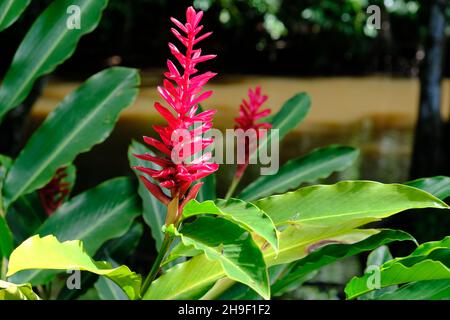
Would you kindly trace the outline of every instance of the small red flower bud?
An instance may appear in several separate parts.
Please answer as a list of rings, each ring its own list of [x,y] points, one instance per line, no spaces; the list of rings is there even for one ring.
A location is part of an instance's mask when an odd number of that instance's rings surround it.
[[[58,169],[50,182],[45,186],[38,191],[39,198],[44,209],[49,217],[55,211],[59,208],[66,199],[70,191],[70,184],[64,181],[67,177],[66,166]]]

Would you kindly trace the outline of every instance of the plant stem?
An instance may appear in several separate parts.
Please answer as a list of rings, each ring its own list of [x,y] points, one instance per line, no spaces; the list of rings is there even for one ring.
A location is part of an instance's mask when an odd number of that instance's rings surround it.
[[[160,269],[163,260],[168,251],[173,240],[173,235],[166,233],[163,242],[156,258],[148,275],[147,276],[141,289],[141,295],[143,296],[146,292],[157,275]],[[179,199],[177,194],[167,206],[167,211],[166,226],[173,224],[178,228],[179,222],[180,224]]]
[[[166,234],[164,240],[150,271],[145,280],[141,290],[141,296],[142,294],[143,296],[150,286],[150,285],[156,277],[160,268],[162,262],[173,240],[172,236]]]

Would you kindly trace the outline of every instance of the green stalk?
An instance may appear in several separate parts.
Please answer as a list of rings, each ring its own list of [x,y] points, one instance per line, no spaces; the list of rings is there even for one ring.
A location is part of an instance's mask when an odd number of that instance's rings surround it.
[[[173,236],[166,232],[163,242],[156,258],[149,273],[146,278],[142,286],[141,291],[141,296],[143,296],[157,276],[164,258],[169,250],[171,245],[173,241]],[[178,200],[179,200],[177,195],[169,204],[167,208],[167,212],[166,227],[174,223],[176,227],[179,223],[180,217],[178,210],[179,204]]]
[[[151,284],[155,279],[160,269],[163,260],[168,251],[173,240],[173,237],[172,237],[167,234],[166,233],[163,243],[150,271],[145,280],[141,290],[141,295],[143,296],[150,286]]]

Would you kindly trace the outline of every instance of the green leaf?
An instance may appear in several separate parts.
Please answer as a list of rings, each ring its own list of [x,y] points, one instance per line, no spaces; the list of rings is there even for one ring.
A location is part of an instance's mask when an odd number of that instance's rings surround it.
[[[306,277],[311,273],[326,265],[333,263],[339,260],[365,252],[395,241],[415,241],[412,236],[402,231],[385,229],[361,241],[356,238],[347,238],[345,243],[330,243],[324,246],[313,251],[305,257],[290,264],[283,277],[279,278],[272,287],[272,291],[273,295],[279,295],[286,292],[290,289],[290,285]]]
[[[19,47],[13,59],[12,63],[3,80],[0,90],[0,122],[7,112],[21,103],[28,95],[35,81],[41,76],[49,73],[73,54],[78,42],[83,35],[95,29],[99,22],[103,11],[107,4],[108,0],[56,0],[40,15],[26,35]],[[79,6],[81,11],[81,29],[71,29],[67,27],[67,20],[69,16],[66,10],[73,5]],[[77,106],[81,109],[88,107],[81,103]]]
[[[134,252],[143,233],[143,228],[142,224],[138,222],[134,222],[130,229],[122,236],[108,241],[98,251],[94,257],[97,260],[104,260],[109,262],[116,261],[124,264],[125,260]],[[65,285],[58,295],[57,300],[74,300],[86,293],[86,291],[98,282],[101,282],[100,286],[105,285],[110,288],[112,287],[121,291],[120,295],[123,296],[124,294],[120,288],[108,279],[100,277],[94,274],[86,274],[81,277],[81,290],[72,290]],[[113,263],[115,268],[117,265]],[[116,292],[116,296],[120,294]]]
[[[0,32],[12,25],[20,16],[25,9],[30,4],[31,0],[3,0],[0,4]]]
[[[245,188],[239,196],[242,200],[250,201],[274,194],[279,194],[297,188],[304,183],[311,182],[327,177],[334,172],[341,171],[350,166],[356,159],[359,153],[356,149],[350,147],[340,146],[331,146],[318,149],[305,156],[292,160],[283,165],[275,175],[271,175],[261,176]]]
[[[202,179],[201,178],[201,182],[203,182],[203,184],[197,196],[197,201],[202,202],[209,200],[214,200],[217,198],[216,193],[216,175],[213,173]]]
[[[76,196],[68,202],[62,205],[36,232],[42,236],[53,234],[61,241],[72,240],[82,240],[88,254],[94,254],[101,246],[105,241],[122,236],[128,231],[134,220],[141,213],[135,186],[129,178],[116,178],[100,184],[96,187]]]
[[[374,268],[378,268],[384,263],[388,261],[393,259],[388,247],[384,245],[372,251],[369,255],[367,259],[365,273],[371,272]],[[399,287],[397,286],[386,287],[381,289],[375,290],[357,298],[360,300],[373,300],[382,294],[394,291]]]
[[[379,231],[375,229],[352,229],[353,225],[345,224],[339,225],[323,227],[307,225],[295,226],[288,226],[280,235],[280,248],[278,252],[274,252],[270,247],[263,250],[264,255],[267,265],[270,266],[289,263],[305,257],[313,251],[318,249],[324,245],[363,241],[365,239],[378,233]]]
[[[199,250],[202,250],[209,259],[219,261],[224,271],[229,278],[247,285],[256,291],[266,299],[270,299],[270,290],[266,266],[261,252],[252,239],[251,235],[245,230],[233,223],[220,217],[210,217],[204,216],[197,219],[193,222],[184,225],[178,233],[183,243],[188,246],[192,246]]]
[[[100,277],[94,285],[101,300],[129,300],[128,298],[120,288],[120,287],[111,280],[107,278],[103,277]]]
[[[196,249],[193,245],[188,246],[184,244],[182,243],[184,242],[179,242],[178,244],[173,247],[170,251],[169,255],[164,260],[162,265],[165,266],[172,262],[176,261],[178,259],[188,257],[193,257],[203,253],[203,252],[204,251]]]
[[[220,264],[215,261],[209,261],[203,253],[194,257],[187,262],[181,263],[168,270],[165,274],[152,283],[144,298],[153,299],[197,299],[204,295],[214,284],[218,280],[227,276]],[[320,241],[320,235],[316,238],[310,237],[310,233],[305,234],[297,229],[298,232],[294,235],[295,237],[291,242],[297,241],[296,246],[288,246],[289,242],[280,242],[280,250],[287,250],[295,254],[295,259],[308,255],[308,247]],[[360,241],[378,232],[374,230],[357,230],[349,232],[352,236]],[[264,258],[268,266],[272,266],[277,264],[273,250],[269,251],[263,249]],[[327,240],[335,243],[340,241],[342,237],[326,238],[332,232],[327,232],[324,236]],[[288,230],[287,234],[281,233],[281,237],[285,236],[288,240],[292,233]],[[347,241],[349,237],[347,234]]]
[[[218,260],[210,260],[204,255],[199,255],[185,262],[176,265],[170,269],[164,274],[155,280],[144,295],[143,300],[176,300],[199,299],[212,287],[215,282],[224,276],[224,272]]]
[[[267,214],[254,205],[238,199],[229,199],[228,201],[220,199],[214,202],[209,200],[201,203],[195,200],[192,200],[187,203],[183,209],[183,217],[186,218],[197,215],[204,214],[213,214],[218,215],[238,224],[247,230],[255,233],[266,240],[275,250],[278,250],[278,237],[276,228],[273,222]]]
[[[427,178],[423,178],[408,182],[405,183],[406,185],[420,189],[432,194],[439,199],[443,200],[450,196],[450,177],[442,176],[437,176],[435,177]]]
[[[436,280],[422,281],[410,283],[405,285],[393,292],[386,293],[377,297],[376,300],[448,300],[450,297],[450,279],[448,280]]]
[[[367,267],[374,266],[380,266],[384,263],[392,259],[393,259],[388,247],[385,245],[383,245],[378,248],[372,251],[369,255],[367,259],[366,265]]]
[[[5,214],[3,210],[3,201],[1,191],[3,187],[5,177],[11,165],[12,161],[9,157],[0,155],[0,257],[9,257],[13,249],[13,236],[11,231],[5,218]]]
[[[73,161],[78,154],[88,151],[91,147],[105,140],[111,132],[119,116],[120,111],[132,103],[138,92],[139,76],[136,70],[119,67],[114,67],[96,74],[63,100],[59,107],[54,110],[30,139],[15,161],[6,178],[4,189],[4,199],[6,208],[19,197],[42,187],[49,182],[58,168],[66,166]]]
[[[346,285],[345,292],[349,300],[372,291],[390,286],[412,282],[432,280],[450,280],[450,236],[440,241],[427,243],[420,246],[408,256],[391,260],[380,266],[378,272],[372,273],[367,273],[360,277],[355,277]],[[379,287],[373,285],[374,276],[379,278]]]
[[[355,229],[367,223],[381,219],[410,208],[433,207],[448,208],[445,204],[427,193],[420,190],[402,185],[384,185],[379,183],[364,181],[349,181],[327,186],[319,186],[302,188],[294,192],[263,199],[255,203],[280,224],[290,224],[281,231],[279,238],[279,249],[276,253],[271,246],[262,247],[265,262],[268,267],[292,262],[304,258],[313,251],[327,244],[353,243],[362,241],[378,233],[378,230],[363,230]],[[210,270],[212,279],[217,280],[226,276],[222,271],[220,275],[220,270]],[[181,264],[178,268],[184,268],[185,264]],[[179,274],[185,271],[179,269]],[[257,241],[261,248],[262,243]],[[159,285],[163,287],[162,280]],[[175,285],[171,284],[174,291]],[[192,284],[195,289],[199,288]],[[170,269],[168,273],[172,274]]]
[[[105,277],[99,277],[94,286],[101,300],[129,300],[127,296],[121,288],[115,283],[111,280]],[[111,259],[106,259],[115,268],[119,266],[115,261]]]
[[[14,237],[15,243],[19,244],[34,234],[39,227],[40,227],[47,217],[46,213],[42,206],[39,196],[36,191],[19,197],[9,209],[6,218],[8,223],[11,227]]]
[[[294,96],[285,102],[279,111],[276,113],[271,122],[272,126],[272,129],[278,129],[278,137],[280,141],[293,129],[302,121],[310,110],[311,100],[307,93],[299,93]],[[260,154],[260,150],[266,149],[270,142],[272,138],[272,134],[269,134],[267,138],[260,141],[258,147],[257,151],[252,154],[250,161],[254,160]]]
[[[136,193],[136,189],[131,180],[127,178],[117,178],[106,182],[75,197],[61,206],[36,232],[41,236],[54,235],[61,241],[72,240],[81,240],[88,255],[94,255],[97,250],[107,241],[124,235],[130,227],[134,220],[141,212],[138,197]],[[20,283],[30,282],[34,285],[45,283],[51,279],[56,273],[39,270],[33,270],[19,273],[12,278],[13,282]]]
[[[141,174],[138,170],[132,169],[138,178],[139,182],[138,192],[142,200],[143,212],[143,216],[144,220],[150,228],[153,237],[155,241],[156,250],[159,250],[162,244],[164,236],[161,228],[165,223],[167,208],[148,191],[145,186],[139,178]],[[154,155],[154,153],[142,144],[133,140],[128,152],[128,156],[131,167],[138,166],[143,166],[155,169],[160,168],[151,162],[138,159],[132,155],[135,154],[143,154],[148,153]]]
[[[4,217],[0,216],[0,257],[9,257],[13,249],[13,236]]]
[[[37,191],[19,197],[10,207],[6,216],[8,224],[10,225],[14,236],[14,239],[17,245],[21,243],[31,236],[35,234],[36,231],[48,217],[45,211],[38,193]],[[67,188],[69,192],[65,197],[63,201],[67,201],[74,186],[76,174],[76,167],[71,163],[66,170],[67,177],[62,181],[68,184]]]
[[[259,200],[255,204],[269,215],[276,225],[291,223],[301,224],[306,223],[321,226],[327,226],[360,220],[354,227],[384,218],[405,210],[417,208],[449,208],[444,202],[425,192],[411,187],[399,184],[385,184],[369,181],[343,181],[333,185],[320,185],[301,188],[296,191]]]
[[[280,224],[292,223],[283,229],[279,236],[279,249],[277,254],[270,245],[262,248],[265,262],[268,267],[292,262],[303,258],[324,245],[360,242],[378,233],[378,230],[363,230],[355,229],[367,223],[381,219],[410,208],[433,207],[448,208],[445,204],[427,193],[414,188],[401,185],[384,185],[379,183],[363,181],[357,182],[350,181],[328,186],[320,186],[303,188],[285,195],[275,196],[260,200],[256,204],[261,206],[274,220]],[[186,275],[188,270],[193,264],[182,263],[171,269],[159,279],[157,289],[167,292],[167,296],[159,295],[151,285],[152,297],[159,297],[163,299],[171,295],[189,296],[189,288],[195,292],[208,286],[212,286],[214,282],[226,276],[224,272],[203,261],[203,266],[207,272],[204,278],[197,279],[198,284],[191,278],[188,285],[176,284],[177,275]],[[199,255],[189,261],[196,261],[202,259],[203,255]],[[257,241],[261,248],[262,243]]]
[[[121,237],[110,240],[106,243],[104,245],[100,251],[105,255],[115,260],[115,261],[122,262],[130,256],[134,251],[137,247],[141,239],[144,232],[143,225],[139,222],[136,221]]]
[[[128,267],[124,266],[116,268],[112,268],[110,264],[106,262],[97,262],[93,261],[83,248],[83,242],[75,240],[73,241],[59,242],[57,238],[50,235],[42,238],[37,235],[28,239],[13,251],[10,258],[7,276],[10,276],[22,270],[38,269],[75,270],[86,271],[103,276],[105,276],[115,282],[127,295],[132,300],[139,298],[139,294],[141,282],[140,276],[131,271]]]
[[[18,285],[0,280],[0,301],[3,300],[41,300],[37,294],[33,292],[32,286],[29,284],[22,284]]]
[[[253,290],[249,287],[244,285],[241,283],[237,283],[225,278],[218,281],[215,285],[202,299],[206,299],[210,296],[217,300],[262,300],[263,298]],[[272,267],[268,269],[269,274],[269,278],[271,286],[273,285],[274,281],[285,269],[287,265],[278,265]],[[271,295],[274,296],[274,293],[271,288]]]

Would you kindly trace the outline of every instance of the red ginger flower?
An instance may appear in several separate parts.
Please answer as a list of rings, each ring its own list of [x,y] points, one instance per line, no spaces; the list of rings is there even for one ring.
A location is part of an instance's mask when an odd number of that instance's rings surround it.
[[[70,191],[70,183],[64,181],[67,177],[66,167],[62,167],[57,170],[53,178],[48,184],[38,191],[42,206],[43,206],[47,214],[50,215],[59,208],[66,199]]]
[[[259,136],[261,132],[258,129],[270,129],[272,124],[264,122],[258,123],[256,121],[267,116],[271,113],[270,109],[259,110],[263,104],[267,101],[268,97],[267,95],[261,95],[261,89],[258,85],[255,90],[249,89],[248,91],[249,101],[243,100],[239,110],[239,117],[234,119],[237,124],[235,128],[238,129],[248,130],[249,129],[254,129],[258,131]]]
[[[166,78],[163,83],[163,87],[158,87],[159,94],[174,111],[171,111],[156,101],[154,106],[167,122],[167,126],[153,125],[154,130],[159,134],[161,141],[150,137],[144,137],[145,142],[160,152],[162,156],[154,156],[150,154],[134,155],[140,159],[150,161],[162,168],[158,170],[145,167],[136,167],[136,169],[153,178],[158,184],[153,183],[144,176],[140,177],[147,188],[157,199],[167,205],[176,196],[181,202],[180,209],[188,201],[196,197],[202,183],[198,183],[188,190],[194,182],[212,173],[218,169],[218,164],[208,162],[211,158],[211,153],[207,152],[200,157],[195,158],[196,153],[203,150],[213,143],[212,139],[204,139],[202,135],[212,127],[212,120],[216,110],[208,110],[197,114],[198,104],[211,96],[212,91],[203,92],[203,86],[216,74],[212,72],[207,72],[197,75],[196,64],[215,58],[215,55],[202,55],[201,49],[195,49],[194,46],[209,36],[211,32],[199,35],[203,28],[199,23],[203,15],[202,11],[197,12],[190,6],[186,13],[186,23],[184,24],[172,17],[171,20],[179,30],[172,28],[172,32],[185,48],[184,55],[174,44],[169,43],[170,51],[182,68],[181,73],[171,60],[167,61],[168,72],[164,74]],[[179,139],[173,138],[180,132],[184,138],[186,131],[189,137],[180,142]],[[161,187],[168,189],[170,193],[170,197],[163,192]],[[203,124],[195,130],[191,128],[198,123]],[[194,160],[188,160],[194,156]]]
[[[261,119],[271,114],[271,110],[269,109],[260,110],[263,104],[267,101],[268,97],[267,95],[262,95],[260,86],[257,86],[255,90],[249,89],[248,94],[249,100],[243,100],[239,110],[239,117],[235,118],[236,125],[234,129],[241,129],[245,131],[250,130],[256,130],[256,137],[261,138],[265,133],[260,129],[269,129],[272,127],[270,123],[264,122],[256,122]],[[236,177],[239,179],[243,174],[248,164],[250,155],[250,141],[248,141],[248,137],[246,137],[245,146],[245,163],[237,165]]]

